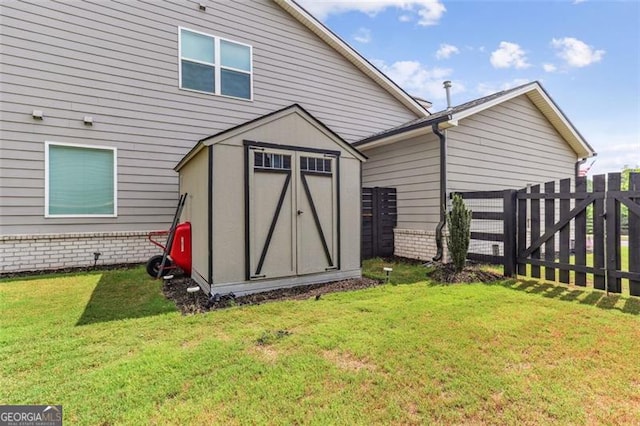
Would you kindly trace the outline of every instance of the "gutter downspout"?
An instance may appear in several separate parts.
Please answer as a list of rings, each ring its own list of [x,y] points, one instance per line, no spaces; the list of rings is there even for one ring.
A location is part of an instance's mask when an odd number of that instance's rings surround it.
[[[579,177],[580,167],[587,161],[587,157],[580,159],[575,162],[574,171],[574,177],[577,178]]]
[[[439,137],[440,143],[440,195],[439,199],[440,203],[440,220],[436,228],[436,238],[437,254],[431,259],[434,261],[440,261],[443,257],[443,229],[446,223],[446,190],[447,186],[446,161],[446,133],[441,132],[438,127],[440,123],[450,120],[452,116],[448,115],[441,120],[432,124],[432,132]]]
[[[577,160],[575,164],[574,177],[577,178],[579,177],[580,167],[582,165],[587,161],[589,157],[585,157]],[[592,153],[591,158],[596,157],[597,153],[593,152],[595,153]],[[595,161],[595,159],[587,170],[587,173],[591,167]]]

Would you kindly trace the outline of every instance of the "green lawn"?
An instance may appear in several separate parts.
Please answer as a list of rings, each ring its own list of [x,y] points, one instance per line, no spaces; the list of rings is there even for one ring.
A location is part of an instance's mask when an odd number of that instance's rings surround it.
[[[441,286],[423,282],[406,285],[386,285],[359,291],[324,295],[321,300],[289,301],[230,309],[183,317],[160,295],[160,283],[147,278],[143,269],[89,273],[0,281],[0,404],[63,404],[66,424],[483,424],[640,424],[640,300],[514,280],[490,285],[472,284]],[[394,265],[395,284],[422,279],[423,268]],[[383,261],[366,262],[367,274],[378,273]],[[400,278],[400,269],[407,267],[407,274]]]
[[[621,262],[621,271],[629,271],[629,250],[628,246],[623,246],[620,248]],[[527,273],[526,278],[537,280],[544,280],[545,274],[545,266],[540,267],[540,278],[533,278],[531,275],[531,264],[526,266]],[[629,279],[621,279],[622,294],[627,296],[630,294]],[[594,266],[594,257],[593,253],[588,253],[586,256],[586,266]],[[587,274],[587,287],[593,287],[593,274]],[[575,272],[570,270],[569,279],[570,284],[575,284]],[[502,273],[503,269],[502,266],[494,266],[493,269]],[[575,256],[571,255],[569,261],[570,264],[575,264]],[[559,271],[557,268],[555,272],[556,278],[555,282],[559,282]],[[545,256],[541,253],[541,257]]]

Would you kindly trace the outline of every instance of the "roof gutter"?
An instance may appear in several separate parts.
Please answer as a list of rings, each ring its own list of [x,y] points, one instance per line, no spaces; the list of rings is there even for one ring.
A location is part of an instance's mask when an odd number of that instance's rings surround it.
[[[434,124],[441,125],[444,127],[449,127],[457,125],[457,121],[452,121],[452,115],[448,114],[432,120],[425,120],[418,123],[396,129],[393,129],[380,135],[376,135],[354,142],[352,145],[362,150],[372,148],[381,145],[408,139],[414,137],[420,136],[429,133],[428,129]]]

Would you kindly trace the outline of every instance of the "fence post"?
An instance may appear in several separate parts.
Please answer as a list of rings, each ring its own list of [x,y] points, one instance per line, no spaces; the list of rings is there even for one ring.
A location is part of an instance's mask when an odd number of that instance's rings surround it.
[[[528,212],[527,199],[523,197],[528,193],[528,187],[516,191],[523,196],[517,200],[518,209],[517,218],[518,223],[517,234],[517,241],[516,254],[518,258],[526,250],[527,244],[527,235],[528,231],[527,222],[527,216]],[[517,260],[517,275],[527,275],[527,267],[526,263],[519,263]]]
[[[516,242],[517,191],[515,190],[505,190],[503,197],[503,232],[504,240],[503,247],[504,253],[503,257],[504,275],[510,277],[514,276],[516,272],[517,253]]]

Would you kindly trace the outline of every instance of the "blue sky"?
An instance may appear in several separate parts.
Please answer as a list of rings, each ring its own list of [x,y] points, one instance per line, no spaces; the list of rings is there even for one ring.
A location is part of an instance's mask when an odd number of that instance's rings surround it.
[[[445,107],[445,94],[441,81],[453,81],[453,105],[534,80],[540,81],[559,106],[599,154],[589,175],[621,170],[624,165],[640,167],[640,1],[625,1],[568,0],[564,1],[459,1],[425,0],[413,1],[391,0],[298,0],[301,4],[410,93],[432,101],[434,112]]]

